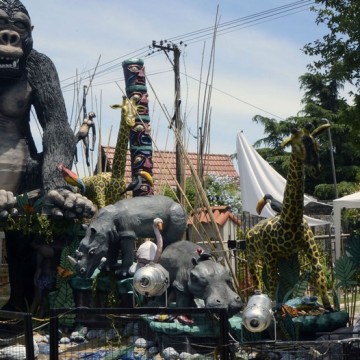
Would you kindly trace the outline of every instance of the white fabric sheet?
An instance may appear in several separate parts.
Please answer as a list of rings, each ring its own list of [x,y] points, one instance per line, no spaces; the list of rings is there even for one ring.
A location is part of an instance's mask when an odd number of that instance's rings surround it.
[[[237,136],[237,158],[240,177],[240,186],[243,211],[247,211],[251,214],[256,215],[256,206],[259,200],[266,194],[270,194],[276,199],[281,202],[283,201],[283,196],[286,183],[286,179],[282,177],[279,173],[274,170],[269,163],[264,160],[253,147],[247,141],[243,132],[239,132]],[[328,222],[306,216],[304,216],[310,226],[315,226],[328,224]],[[261,216],[266,218],[275,216],[276,215],[268,203],[262,211]],[[314,198],[304,194],[304,204],[314,201]]]
[[[338,259],[342,254],[343,250],[341,247],[341,210],[344,208],[350,209],[353,208],[360,208],[360,192],[357,192],[337,199],[333,201],[334,215],[335,237],[335,258]]]

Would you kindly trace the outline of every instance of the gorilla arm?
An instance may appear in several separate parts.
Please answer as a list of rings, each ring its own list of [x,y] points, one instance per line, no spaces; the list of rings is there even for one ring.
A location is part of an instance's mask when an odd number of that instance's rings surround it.
[[[62,163],[68,168],[72,168],[72,163],[75,146],[75,137],[68,122],[66,110],[57,71],[52,61],[45,55],[32,50],[27,60],[28,79],[33,91],[33,96],[32,105],[34,106],[38,119],[43,130],[43,144],[42,187],[45,194],[50,190],[67,186],[61,173],[57,169],[58,164]]]

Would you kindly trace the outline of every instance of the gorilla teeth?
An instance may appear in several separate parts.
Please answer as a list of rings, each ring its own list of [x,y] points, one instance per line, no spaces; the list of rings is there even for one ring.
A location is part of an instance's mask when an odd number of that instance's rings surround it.
[[[0,68],[17,68],[19,63],[19,59],[14,59],[2,57],[0,57]]]

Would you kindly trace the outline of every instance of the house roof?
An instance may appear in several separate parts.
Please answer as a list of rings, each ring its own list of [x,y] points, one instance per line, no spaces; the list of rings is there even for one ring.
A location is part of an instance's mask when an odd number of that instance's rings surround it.
[[[227,221],[229,220],[235,223],[236,225],[240,226],[241,224],[240,219],[231,212],[229,207],[227,206],[212,206],[211,209],[213,213],[215,221],[220,226],[224,226]],[[201,208],[196,211],[196,214],[191,216],[188,221],[188,224],[193,224],[194,220],[194,216],[196,216],[197,220],[198,221],[202,223],[202,224],[211,223],[211,219],[208,212],[206,208]]]
[[[175,189],[176,185],[176,153],[173,151],[153,151],[153,174],[155,190],[162,184],[168,184]],[[205,174],[214,175],[234,177],[239,182],[239,176],[229,155],[223,154],[207,154],[204,156],[205,160]],[[101,146],[102,162],[102,168],[106,171],[110,171],[112,170],[115,148],[110,146]],[[127,184],[131,181],[131,173],[130,150],[127,154],[125,175]],[[196,170],[197,168],[197,153],[187,153],[188,157]],[[186,178],[191,176],[191,171],[189,165],[185,161],[185,176]]]

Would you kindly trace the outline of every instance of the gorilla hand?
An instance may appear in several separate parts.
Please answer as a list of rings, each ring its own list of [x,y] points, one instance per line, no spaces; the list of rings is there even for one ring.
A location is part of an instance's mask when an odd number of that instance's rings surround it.
[[[46,206],[52,205],[51,215],[57,218],[62,218],[64,217],[69,219],[80,218],[90,218],[94,215],[98,208],[92,203],[92,201],[78,193],[74,193],[67,189],[63,189],[61,188],[56,190],[50,190],[47,195],[45,202]]]
[[[5,219],[10,215],[8,214],[13,214],[17,212],[17,211],[16,207],[15,209],[16,199],[11,191],[7,191],[1,188],[0,193],[0,219]]]

